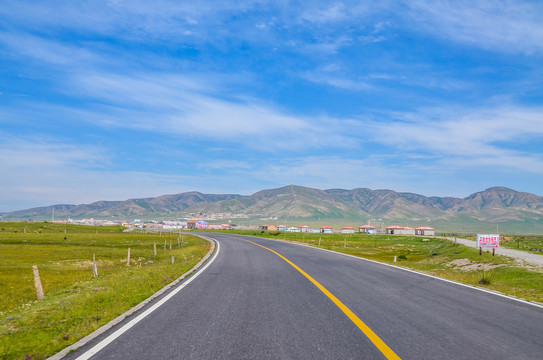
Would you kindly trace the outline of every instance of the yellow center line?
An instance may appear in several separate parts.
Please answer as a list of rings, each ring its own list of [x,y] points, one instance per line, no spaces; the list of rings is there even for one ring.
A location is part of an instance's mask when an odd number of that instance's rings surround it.
[[[337,305],[380,351],[388,359],[396,359],[400,360],[400,358],[361,320],[345,305],[323,286],[290,260],[273,250],[254,242],[248,240],[244,240],[267,250],[277,255],[297,270],[309,280]]]

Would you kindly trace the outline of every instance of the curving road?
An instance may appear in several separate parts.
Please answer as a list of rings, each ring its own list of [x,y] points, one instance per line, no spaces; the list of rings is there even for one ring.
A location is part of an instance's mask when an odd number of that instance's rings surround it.
[[[383,359],[390,358],[415,359],[541,359],[543,355],[543,308],[392,267],[318,249],[271,240],[219,233],[206,233],[205,236],[216,239],[220,245],[213,261],[198,277],[149,315],[97,352],[91,359]],[[122,326],[122,324],[67,356],[68,359],[87,358],[89,350]],[[325,294],[308,277],[322,286],[329,294]],[[346,315],[345,311],[352,311],[354,318]],[[385,348],[375,345],[381,339]],[[306,273],[306,278],[293,264]],[[335,296],[340,306],[332,301]]]

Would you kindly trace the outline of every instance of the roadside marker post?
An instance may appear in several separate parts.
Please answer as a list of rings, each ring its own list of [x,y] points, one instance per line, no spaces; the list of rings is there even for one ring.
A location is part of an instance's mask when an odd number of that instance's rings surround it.
[[[96,263],[95,258],[95,254],[93,254],[93,275],[94,277],[98,277],[98,275]]]
[[[130,248],[128,248],[127,257],[127,262],[126,266],[130,266]]]
[[[44,296],[44,294],[38,269],[37,265],[33,265],[32,269],[33,271],[34,280],[37,298],[38,302],[39,301],[43,300]]]

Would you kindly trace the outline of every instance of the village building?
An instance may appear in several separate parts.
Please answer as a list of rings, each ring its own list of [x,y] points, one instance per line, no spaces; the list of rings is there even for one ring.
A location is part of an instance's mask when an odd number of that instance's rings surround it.
[[[435,235],[435,229],[431,227],[423,226],[421,227],[419,227],[415,228],[415,231],[416,235],[428,236],[432,236]]]
[[[342,231],[340,232],[345,233],[354,233],[355,231],[353,227],[349,226],[344,226],[343,228],[342,226]]]
[[[301,232],[301,230],[297,227],[290,227],[285,231],[292,232]]]
[[[200,220],[192,220],[187,222],[187,228],[190,229],[206,229],[208,228],[208,224],[206,221]]]
[[[229,224],[221,224],[221,229],[226,230],[231,230],[232,228],[233,227]]]
[[[332,233],[332,227],[330,226],[323,226],[320,228],[320,232],[323,233]]]
[[[270,231],[277,231],[278,229],[278,227],[274,225],[270,224],[266,224],[266,225],[261,226],[261,230]]]
[[[415,229],[411,227],[398,226],[396,225],[394,226],[390,226],[386,228],[386,232],[387,234],[398,235],[415,235]]]
[[[301,232],[309,232],[309,226],[305,225],[300,226],[297,228],[299,228]]]
[[[373,226],[368,224],[366,225],[359,226],[359,232],[367,234],[375,234],[376,232],[376,228]]]

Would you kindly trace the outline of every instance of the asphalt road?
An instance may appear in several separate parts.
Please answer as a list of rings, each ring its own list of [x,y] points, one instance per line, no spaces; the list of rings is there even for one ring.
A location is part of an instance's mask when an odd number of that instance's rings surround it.
[[[399,269],[317,249],[277,241],[217,233],[205,233],[219,241],[221,250],[208,268],[165,303],[97,353],[92,359],[386,359],[384,355],[355,323],[322,291],[290,264],[276,254],[242,239],[251,240],[281,254],[308,274],[338,299],[372,330],[400,359],[543,359],[543,308]],[[66,357],[75,360],[106,337],[107,333]],[[116,331],[122,324],[108,332]]]

